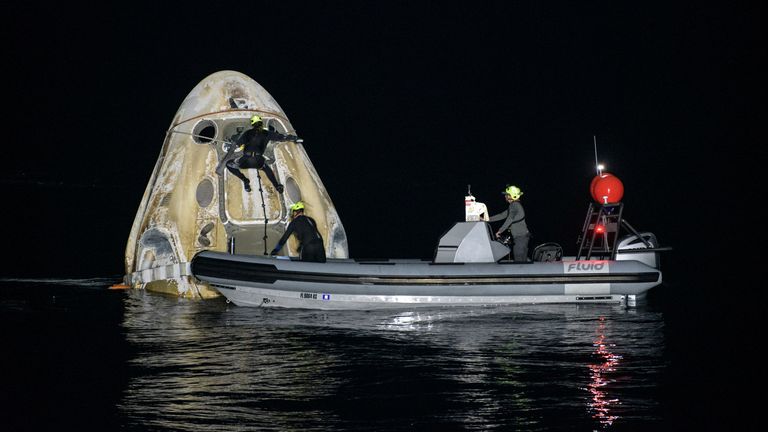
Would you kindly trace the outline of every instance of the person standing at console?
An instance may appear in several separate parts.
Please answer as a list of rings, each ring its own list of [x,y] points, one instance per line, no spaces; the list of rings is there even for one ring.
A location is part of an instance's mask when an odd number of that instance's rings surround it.
[[[526,262],[528,254],[528,246],[530,235],[525,219],[525,212],[523,207],[519,200],[523,193],[517,186],[508,186],[502,193],[509,205],[505,211],[489,218],[489,222],[494,222],[504,220],[504,222],[496,233],[497,237],[501,236],[504,231],[509,230],[513,241],[513,257],[515,262]]]

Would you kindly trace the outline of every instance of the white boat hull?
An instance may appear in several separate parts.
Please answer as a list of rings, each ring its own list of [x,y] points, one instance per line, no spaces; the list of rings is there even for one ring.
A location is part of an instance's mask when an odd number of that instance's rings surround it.
[[[350,260],[330,260],[326,263],[311,263],[258,256],[232,255],[214,252],[202,252],[193,260],[192,271],[198,279],[207,282],[230,301],[239,306],[297,308],[329,310],[338,309],[371,310],[376,309],[400,309],[424,307],[559,303],[623,303],[642,295],[651,288],[661,283],[661,272],[637,261],[565,261],[518,264],[510,263],[474,263],[438,264],[413,260],[366,262]]]
[[[622,304],[627,302],[628,295],[612,294],[595,296],[583,295],[500,295],[490,296],[476,295],[454,296],[445,295],[425,296],[401,295],[332,294],[313,293],[318,295],[302,297],[293,291],[248,287],[236,287],[228,288],[217,286],[220,292],[231,302],[239,306],[296,308],[326,310],[368,310],[391,309],[407,309],[429,307],[488,306],[518,304],[588,303],[613,303]]]

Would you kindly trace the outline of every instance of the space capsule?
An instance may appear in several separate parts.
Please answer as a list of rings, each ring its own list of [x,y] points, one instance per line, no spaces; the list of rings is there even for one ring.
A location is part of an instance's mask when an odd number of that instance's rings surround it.
[[[301,142],[285,141],[270,141],[264,154],[268,164],[284,188],[283,193],[278,192],[262,170],[246,169],[241,171],[249,178],[252,190],[246,192],[243,182],[223,167],[226,160],[233,157],[232,144],[238,135],[250,127],[250,117],[258,114],[264,121],[264,126],[286,135],[297,135],[284,111],[267,91],[250,77],[236,71],[219,71],[203,79],[185,98],[172,120],[134,220],[125,251],[125,283],[131,287],[195,298],[217,297],[219,292],[190,275],[190,261],[197,252],[207,250],[243,254],[263,255],[271,251],[289,224],[290,206],[300,200],[305,203],[306,213],[314,219],[323,238],[327,256],[331,258],[348,258],[346,233],[332,201]],[[292,237],[281,253],[296,256],[298,243]]]

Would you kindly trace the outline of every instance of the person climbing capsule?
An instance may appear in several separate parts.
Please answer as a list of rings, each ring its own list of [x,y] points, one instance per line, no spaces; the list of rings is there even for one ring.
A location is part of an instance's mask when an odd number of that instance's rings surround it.
[[[284,186],[278,181],[263,155],[269,142],[272,141],[287,141],[302,142],[297,136],[282,134],[264,127],[263,119],[259,115],[255,115],[250,118],[250,123],[252,127],[240,135],[234,144],[243,151],[243,155],[238,158],[233,159],[226,162],[226,168],[243,182],[245,190],[251,192],[250,181],[241,171],[243,169],[262,169],[277,191],[282,194],[284,190]]]

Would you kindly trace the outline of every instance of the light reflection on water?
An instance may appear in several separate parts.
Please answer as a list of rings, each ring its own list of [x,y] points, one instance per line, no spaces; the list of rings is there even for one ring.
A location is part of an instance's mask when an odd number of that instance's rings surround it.
[[[603,426],[610,426],[619,417],[611,414],[612,407],[621,403],[617,398],[612,399],[607,393],[605,388],[614,381],[610,378],[616,371],[623,356],[612,353],[611,349],[616,346],[605,341],[605,317],[599,317],[599,324],[596,331],[598,337],[594,342],[595,349],[594,353],[597,358],[597,363],[589,364],[590,376],[591,380],[588,389],[592,396],[592,400],[590,407],[594,413],[593,418],[597,419]]]
[[[126,426],[146,430],[198,430],[207,425],[218,431],[267,430],[411,430],[419,428],[482,430],[620,429],[659,425],[658,387],[664,367],[662,314],[642,307],[632,309],[603,305],[563,305],[460,308],[391,312],[277,310],[237,307],[221,301],[193,301],[131,291],[126,300],[124,327],[127,340],[133,349],[129,382],[120,405]]]

